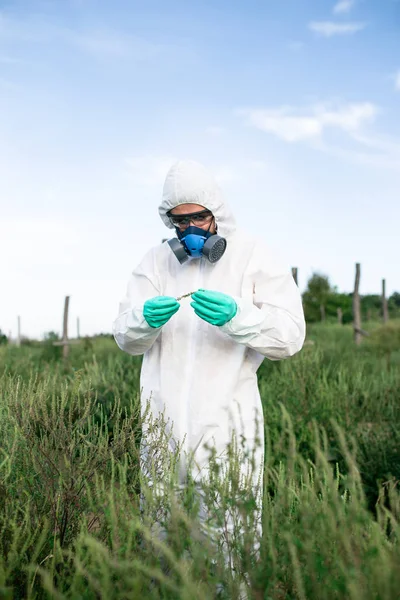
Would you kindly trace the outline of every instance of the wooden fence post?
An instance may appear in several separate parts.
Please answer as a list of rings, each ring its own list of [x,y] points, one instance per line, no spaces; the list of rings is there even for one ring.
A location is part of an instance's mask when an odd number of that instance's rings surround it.
[[[324,322],[326,319],[326,312],[325,305],[321,303],[320,308],[321,322]]]
[[[63,359],[65,364],[67,363],[69,355],[68,332],[68,319],[69,305],[69,301],[70,297],[66,295],[65,300],[64,306],[63,327],[63,334],[62,341],[64,342],[63,349]]]
[[[341,308],[339,307],[338,309],[337,307],[338,324],[341,325],[343,324],[343,312]]]
[[[63,357],[64,367],[67,368],[68,364],[69,353],[70,345],[74,343],[79,343],[80,340],[73,341],[68,339],[68,323],[69,301],[70,297],[66,295],[64,304],[63,325],[63,333],[62,340],[57,342],[53,342],[54,346],[63,346]]]
[[[360,263],[356,263],[356,269],[355,284],[353,298],[353,322],[354,336],[354,340],[357,345],[361,343],[361,321],[360,298],[359,294],[360,276]]]
[[[80,339],[80,320],[78,316],[77,321],[77,339]]]
[[[17,339],[16,343],[17,347],[20,347],[21,343],[21,319],[19,315],[17,318],[17,324],[18,322],[17,329]]]
[[[386,296],[386,280],[382,278],[382,315],[383,323],[386,324],[389,318],[388,309],[388,304]]]
[[[298,268],[296,267],[292,267],[292,275],[295,281],[296,285],[298,285]]]

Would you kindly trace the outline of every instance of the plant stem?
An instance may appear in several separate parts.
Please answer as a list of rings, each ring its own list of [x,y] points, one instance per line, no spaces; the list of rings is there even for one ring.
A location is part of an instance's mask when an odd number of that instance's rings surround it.
[[[194,293],[196,292],[191,292],[186,294],[185,294],[176,298],[177,301],[179,301],[185,298],[190,296]]]

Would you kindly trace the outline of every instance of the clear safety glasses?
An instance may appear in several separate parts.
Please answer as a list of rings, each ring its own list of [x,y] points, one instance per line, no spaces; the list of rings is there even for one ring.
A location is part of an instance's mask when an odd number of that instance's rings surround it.
[[[199,227],[209,224],[213,218],[213,214],[208,210],[205,210],[194,213],[177,215],[171,214],[169,211],[167,214],[173,226],[180,228],[185,228],[192,224]]]

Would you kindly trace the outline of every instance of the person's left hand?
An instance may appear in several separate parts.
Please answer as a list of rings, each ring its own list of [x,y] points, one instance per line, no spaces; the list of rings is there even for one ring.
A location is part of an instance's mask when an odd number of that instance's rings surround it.
[[[191,304],[197,316],[198,316],[209,323],[216,326],[223,326],[235,316],[237,311],[237,305],[235,301],[231,296],[218,292],[201,289],[191,295],[193,300]]]

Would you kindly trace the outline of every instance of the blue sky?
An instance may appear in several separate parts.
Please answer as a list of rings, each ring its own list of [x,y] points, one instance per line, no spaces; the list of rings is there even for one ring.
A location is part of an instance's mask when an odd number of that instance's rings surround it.
[[[110,330],[130,273],[146,250],[168,234],[157,214],[164,175],[176,158],[191,158],[202,161],[215,173],[242,227],[264,238],[287,265],[297,266],[302,290],[313,271],[325,272],[342,291],[352,290],[355,262],[362,262],[362,293],[379,293],[382,277],[386,278],[389,293],[400,288],[398,253],[400,207],[400,2],[395,0],[350,0],[210,1],[37,0],[0,2],[0,279],[0,328],[15,335],[17,315],[21,315],[23,334],[40,337],[45,331],[61,329],[64,295],[71,294],[71,334],[75,333],[76,316],[80,317],[82,335]]]

